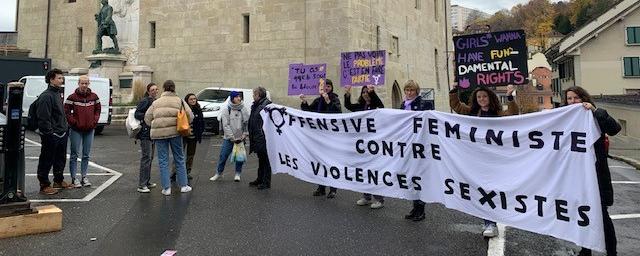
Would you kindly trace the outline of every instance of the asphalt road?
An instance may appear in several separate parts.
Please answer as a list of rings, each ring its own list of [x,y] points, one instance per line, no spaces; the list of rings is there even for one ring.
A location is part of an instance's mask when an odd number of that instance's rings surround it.
[[[199,145],[195,159],[191,193],[181,195],[175,188],[172,196],[164,197],[156,187],[149,195],[136,192],[139,160],[139,146],[126,136],[126,132],[118,127],[108,127],[102,135],[95,138],[91,161],[123,175],[116,180],[114,174],[95,166],[90,168],[92,187],[65,191],[52,198],[37,195],[37,181],[35,176],[27,176],[27,192],[30,199],[45,201],[37,204],[51,204],[45,200],[86,199],[79,202],[55,202],[63,211],[63,230],[58,232],[5,239],[0,240],[0,255],[160,255],[166,250],[177,250],[179,255],[487,255],[489,247],[491,255],[572,255],[579,249],[571,243],[554,238],[507,227],[503,239],[485,240],[481,235],[481,219],[434,204],[426,205],[427,218],[421,222],[406,221],[403,217],[411,208],[411,202],[397,199],[388,199],[383,209],[373,210],[355,205],[359,193],[340,190],[336,199],[311,197],[315,185],[300,181],[283,174],[274,175],[271,190],[261,191],[249,187],[247,183],[256,177],[257,159],[252,154],[246,166],[240,183],[233,182],[233,168],[228,164],[223,181],[212,182],[207,179],[212,176],[221,142],[219,137],[208,137]],[[613,186],[616,191],[616,203],[610,210],[611,214],[621,218],[614,221],[618,234],[619,255],[636,255],[640,250],[640,218],[630,214],[640,214],[640,183],[618,183]],[[614,181],[640,181],[640,172],[620,162],[610,161]],[[26,149],[27,173],[34,174],[40,148],[31,142]],[[152,181],[160,184],[156,161],[153,162]],[[104,190],[97,194],[93,192],[103,184]],[[34,134],[28,134],[31,140],[40,141]],[[116,181],[106,186],[110,180]]]

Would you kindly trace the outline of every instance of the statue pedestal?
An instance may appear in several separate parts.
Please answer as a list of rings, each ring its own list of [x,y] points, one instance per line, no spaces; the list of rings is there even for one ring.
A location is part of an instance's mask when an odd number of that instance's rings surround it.
[[[146,91],[146,85],[152,82],[152,78],[153,70],[147,66],[137,65],[135,66],[125,66],[123,71],[119,76],[121,84],[119,92],[121,96],[121,102],[138,102],[143,96]]]
[[[115,93],[120,91],[120,80],[119,75],[123,72],[123,68],[127,59],[124,55],[118,55],[101,53],[88,56],[85,59],[88,61],[92,62],[91,66],[88,71],[89,75],[97,75],[97,76],[110,79],[112,84],[114,94],[113,95],[113,100],[116,102],[120,102],[119,93]]]

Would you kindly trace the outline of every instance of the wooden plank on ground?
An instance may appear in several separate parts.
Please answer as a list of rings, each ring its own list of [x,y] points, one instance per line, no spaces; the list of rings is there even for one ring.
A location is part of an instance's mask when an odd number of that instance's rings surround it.
[[[62,230],[62,210],[53,205],[47,205],[35,207],[36,213],[0,218],[0,238],[4,238],[20,236],[24,235],[35,234],[58,231]]]

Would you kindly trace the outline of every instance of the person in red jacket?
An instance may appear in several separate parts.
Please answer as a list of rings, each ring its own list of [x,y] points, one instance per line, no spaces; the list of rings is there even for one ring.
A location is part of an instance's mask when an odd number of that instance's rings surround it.
[[[65,102],[64,107],[66,118],[69,125],[70,150],[69,167],[73,187],[92,186],[87,177],[87,173],[90,151],[94,135],[94,130],[96,127],[100,116],[101,108],[100,100],[96,94],[89,89],[90,81],[87,76],[80,76],[78,83],[78,87],[73,94],[69,95]],[[80,145],[82,145],[81,170],[81,181],[76,178],[77,167],[77,158]]]

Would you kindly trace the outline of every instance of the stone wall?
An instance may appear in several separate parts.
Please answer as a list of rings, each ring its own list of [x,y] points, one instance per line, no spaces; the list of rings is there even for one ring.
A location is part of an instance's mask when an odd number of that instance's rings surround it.
[[[345,51],[391,49],[393,36],[398,38],[399,50],[388,54],[385,87],[378,89],[386,107],[392,107],[393,81],[398,83],[400,92],[407,79],[414,79],[424,88],[435,88],[437,109],[448,110],[445,35],[451,31],[446,29],[444,7],[450,5],[448,0],[421,0],[417,9],[414,1],[404,0],[175,0],[109,0],[112,6],[138,14],[138,47],[134,55],[137,64],[151,67],[154,71],[152,80],[161,84],[166,78],[176,81],[178,93],[196,92],[207,86],[216,86],[250,88],[262,85],[270,91],[274,101],[282,104],[296,106],[300,103],[298,98],[287,96],[288,63],[327,63],[327,77],[335,81],[337,93],[342,94],[339,84],[339,67],[340,53]],[[96,30],[94,16],[99,7],[97,1],[78,1],[74,4],[63,1],[52,1],[49,47],[49,55],[53,60],[53,66],[67,70],[77,67],[86,67],[90,64],[84,59],[93,50]],[[43,57],[47,0],[20,1],[19,47],[32,49],[32,57]],[[250,15],[250,43],[243,43],[244,15]],[[77,52],[76,41],[79,26],[83,28],[82,52]],[[155,23],[155,48],[151,47],[151,22]],[[436,76],[435,53],[438,49],[438,71]],[[131,34],[124,29],[118,27],[119,32]],[[396,94],[396,104],[402,95]],[[29,16],[23,13],[40,13]],[[129,1],[132,7],[126,10]]]

